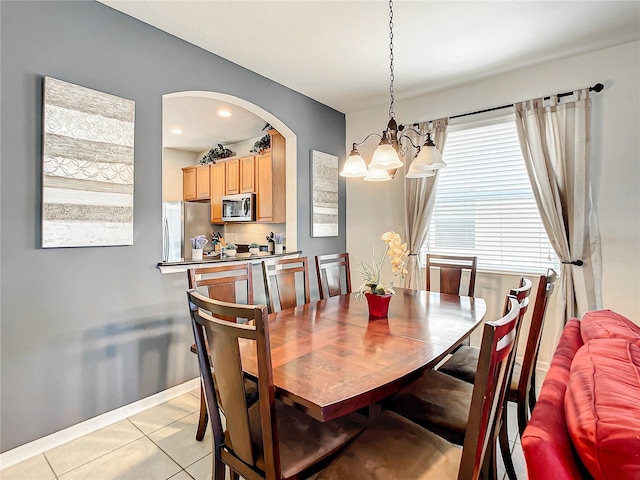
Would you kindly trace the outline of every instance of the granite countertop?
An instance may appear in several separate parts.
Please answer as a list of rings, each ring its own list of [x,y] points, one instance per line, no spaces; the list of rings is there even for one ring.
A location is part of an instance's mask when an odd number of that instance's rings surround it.
[[[303,252],[300,251],[286,251],[281,254],[271,254],[267,252],[261,252],[257,255],[251,255],[247,253],[240,253],[233,257],[227,256],[221,259],[219,255],[213,256],[209,256],[205,255],[201,261],[184,261],[158,262],[157,267],[164,273],[171,273],[177,271],[184,271],[188,268],[200,265],[204,266],[211,264],[237,262],[244,262],[249,261],[253,263],[258,263],[265,259],[298,256]]]

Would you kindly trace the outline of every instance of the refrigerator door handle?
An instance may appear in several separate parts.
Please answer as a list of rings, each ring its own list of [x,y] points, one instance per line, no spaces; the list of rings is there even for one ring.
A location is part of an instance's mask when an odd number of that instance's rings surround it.
[[[167,218],[165,217],[163,221],[163,262],[167,262],[168,261],[169,249],[169,227]]]

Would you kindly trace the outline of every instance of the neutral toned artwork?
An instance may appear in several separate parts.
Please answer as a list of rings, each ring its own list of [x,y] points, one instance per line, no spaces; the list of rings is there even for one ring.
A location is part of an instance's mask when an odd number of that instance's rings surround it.
[[[312,237],[323,237],[338,236],[338,157],[336,156],[317,151],[312,150],[311,154],[312,166]]]
[[[134,136],[135,102],[45,76],[44,85],[42,247],[64,247],[126,245],[133,245]]]

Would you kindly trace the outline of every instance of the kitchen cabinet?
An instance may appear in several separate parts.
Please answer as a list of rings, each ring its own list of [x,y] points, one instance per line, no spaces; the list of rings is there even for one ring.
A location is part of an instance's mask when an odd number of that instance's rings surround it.
[[[271,138],[271,148],[263,153],[255,156],[256,180],[256,197],[257,207],[256,218],[257,222],[274,223],[284,223],[286,219],[286,179],[285,172],[286,168],[285,139],[280,133],[273,129],[269,131]]]
[[[197,165],[183,168],[183,201],[193,201],[208,200],[210,197],[210,175],[209,171],[210,165]]]
[[[230,160],[224,162],[226,166],[226,185],[225,189],[227,195],[236,194],[240,193],[240,162],[238,158]]]
[[[234,159],[226,161],[227,166],[226,189],[227,195],[243,193],[251,193],[255,192],[255,157],[252,155]]]
[[[222,162],[210,165],[210,172],[211,214],[211,224],[220,224],[224,223],[222,219],[222,196],[226,194],[225,185],[226,187],[226,169],[228,162]]]
[[[255,192],[255,156],[251,155],[246,157],[240,158],[240,179],[239,183],[240,193],[251,193]]]

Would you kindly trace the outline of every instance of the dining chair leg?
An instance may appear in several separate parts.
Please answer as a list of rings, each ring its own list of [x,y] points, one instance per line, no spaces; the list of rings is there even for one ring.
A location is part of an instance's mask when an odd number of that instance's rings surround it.
[[[532,373],[530,389],[529,390],[529,405],[530,413],[532,413],[535,406],[537,400],[536,393],[536,379],[535,368]]]
[[[232,470],[230,471],[231,475],[231,477],[230,475],[231,480],[240,480],[240,474]]]
[[[218,458],[214,453],[213,458],[213,466],[212,464],[213,471],[212,480],[225,480],[226,466],[219,457]]]
[[[481,470],[479,478],[483,480],[498,480],[497,471],[497,459],[496,454],[497,448],[497,444],[488,451],[483,463]]]
[[[507,475],[510,480],[517,480],[517,478],[511,456],[510,444],[508,439],[507,420],[507,412],[508,408],[505,406],[499,432],[499,440],[500,448]]]
[[[200,441],[204,438],[208,421],[208,416],[205,396],[203,387],[201,382],[200,389],[200,413],[199,418],[196,435],[196,440]]]
[[[524,432],[524,430],[528,422],[529,416],[529,398],[528,394],[523,396],[523,398],[518,398],[517,407],[517,417],[519,433],[520,437]]]

